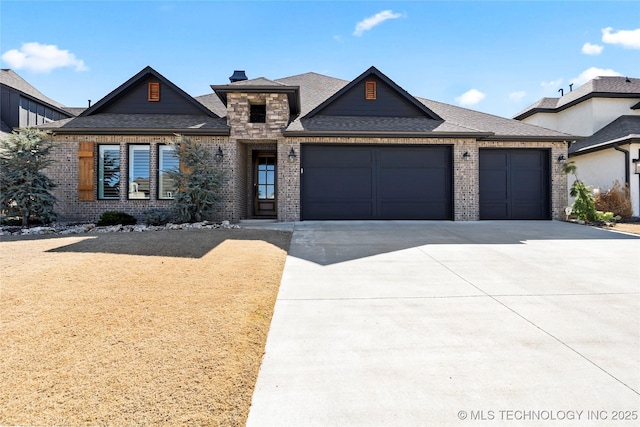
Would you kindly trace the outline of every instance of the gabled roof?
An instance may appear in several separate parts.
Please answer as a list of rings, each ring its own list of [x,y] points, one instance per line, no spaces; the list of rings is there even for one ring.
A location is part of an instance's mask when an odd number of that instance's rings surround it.
[[[254,79],[244,80],[223,85],[211,85],[211,87],[226,108],[227,102],[227,94],[240,92],[245,93],[284,93],[287,95],[291,117],[296,116],[300,113],[301,102],[300,97],[299,86],[289,85],[279,82],[267,79],[263,77]]]
[[[591,80],[574,90],[558,98],[543,98],[528,107],[516,115],[513,119],[521,120],[537,113],[553,113],[558,112],[584,101],[594,97],[615,98],[633,98],[640,97],[640,78],[616,77],[600,76]]]
[[[636,115],[625,115],[618,118],[591,136],[581,140],[571,145],[569,151],[569,155],[579,155],[609,148],[616,144],[621,144],[635,142],[640,142],[640,116]]]
[[[423,113],[425,117],[434,120],[442,119],[436,114],[425,106],[381,72],[376,67],[372,66],[358,77],[343,87],[311,111],[305,115],[305,118],[311,118],[320,113],[342,97],[351,90],[363,82],[364,80],[373,76],[384,83],[402,99]]]
[[[213,117],[218,117],[215,113],[196,100],[148,65],[139,72],[117,88],[80,114],[81,117],[97,114],[111,105],[118,102],[118,100],[128,93],[130,89],[138,85],[141,81],[149,76],[153,76],[155,79],[159,80],[162,85],[179,94],[185,101],[193,106],[204,114]]]
[[[59,112],[67,116],[76,115],[69,111],[70,109],[43,94],[12,70],[10,69],[0,69],[0,84],[7,86],[34,100],[46,105]]]

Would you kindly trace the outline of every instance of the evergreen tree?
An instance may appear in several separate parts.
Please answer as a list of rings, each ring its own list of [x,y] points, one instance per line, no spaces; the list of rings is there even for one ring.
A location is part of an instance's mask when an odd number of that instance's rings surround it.
[[[175,152],[180,162],[180,169],[167,171],[168,176],[175,181],[176,192],[174,198],[174,207],[178,221],[197,222],[212,218],[221,199],[221,191],[224,175],[218,163],[213,157],[210,147],[192,141],[179,134],[174,144]]]
[[[48,132],[32,128],[24,128],[0,140],[0,211],[8,216],[16,216],[21,217],[23,226],[28,226],[31,219],[38,219],[46,223],[55,219],[54,207],[56,200],[51,191],[56,185],[42,171],[53,162],[48,156],[52,147]]]

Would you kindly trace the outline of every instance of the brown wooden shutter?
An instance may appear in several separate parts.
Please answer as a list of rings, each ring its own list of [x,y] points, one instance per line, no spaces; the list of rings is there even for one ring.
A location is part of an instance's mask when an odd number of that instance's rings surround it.
[[[375,100],[376,98],[376,82],[372,81],[370,81],[365,83],[365,99],[368,100]]]
[[[94,142],[80,142],[78,152],[78,197],[80,201],[94,201]]]
[[[148,101],[160,101],[160,83],[158,82],[149,82],[148,85]]]

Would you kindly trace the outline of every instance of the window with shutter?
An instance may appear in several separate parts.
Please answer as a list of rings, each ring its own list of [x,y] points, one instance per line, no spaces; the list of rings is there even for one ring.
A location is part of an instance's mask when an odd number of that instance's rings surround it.
[[[78,197],[80,201],[90,201],[94,200],[94,142],[80,142],[78,150]]]
[[[148,85],[148,101],[155,102],[160,101],[160,83],[158,82],[149,82]]]
[[[376,82],[374,81],[370,81],[365,83],[365,99],[368,100],[376,100]]]

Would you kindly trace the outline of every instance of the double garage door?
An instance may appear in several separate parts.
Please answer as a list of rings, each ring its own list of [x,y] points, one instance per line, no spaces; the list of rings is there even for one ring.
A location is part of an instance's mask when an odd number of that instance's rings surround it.
[[[452,191],[451,146],[382,146],[302,145],[301,214],[303,220],[378,219],[452,219]]]
[[[344,220],[371,219],[392,220],[396,219],[453,220],[453,191],[452,148],[448,146],[380,146],[354,145],[303,145],[301,171],[301,216],[303,220]],[[525,149],[480,149],[479,181],[480,219],[550,219],[549,150]]]

